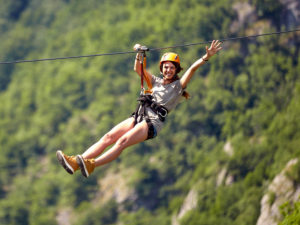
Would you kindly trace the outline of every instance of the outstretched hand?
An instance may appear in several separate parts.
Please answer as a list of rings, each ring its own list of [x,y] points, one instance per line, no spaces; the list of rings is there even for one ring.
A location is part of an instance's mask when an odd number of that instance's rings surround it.
[[[218,47],[222,44],[217,42],[220,42],[217,40],[218,41],[213,40],[209,49],[206,45],[206,52],[208,57],[212,57],[216,52],[222,49],[222,47]]]

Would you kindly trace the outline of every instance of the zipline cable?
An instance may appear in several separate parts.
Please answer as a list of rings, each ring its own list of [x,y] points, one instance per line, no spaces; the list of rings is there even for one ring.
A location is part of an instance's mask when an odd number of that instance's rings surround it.
[[[92,55],[76,56],[67,57],[53,58],[44,59],[30,60],[19,61],[5,62],[1,62],[0,64],[10,64],[19,63],[32,62],[45,61],[52,60],[69,59],[77,58],[90,57],[102,56],[109,55],[127,54],[130,53],[136,53],[136,51],[133,51],[129,52],[120,52],[114,53],[98,54]]]
[[[0,62],[0,66],[2,64],[12,64],[21,63],[32,62],[47,61],[51,60],[70,59],[78,58],[89,57],[103,56],[110,55],[114,55],[127,54],[136,53],[136,51],[130,51],[128,52],[118,52],[114,53],[98,54],[91,55],[75,56],[68,57],[50,58],[46,59],[28,60],[18,61],[4,62]],[[247,36],[232,38],[223,39],[219,39],[220,42],[236,40],[241,39],[258,37],[263,36],[278,34],[284,33],[295,32],[300,31],[300,29],[294,29],[296,30],[283,31],[270,33],[264,34]],[[160,48],[150,49],[147,51],[156,51],[161,50],[174,48],[185,47],[189,46],[196,45],[211,43],[213,41],[206,41],[204,42],[203,42],[188,44],[173,46]]]
[[[219,41],[220,42],[236,40],[241,39],[257,37],[270,35],[277,34],[293,32],[300,31],[300,29],[296,29],[296,30],[283,31],[270,33],[257,35],[246,36],[233,38],[222,39],[218,39]],[[183,47],[195,45],[211,43],[213,41],[207,41],[205,42],[196,43],[190,44],[180,45],[167,47],[163,48],[149,49],[149,51],[154,51],[166,49],[173,48]]]

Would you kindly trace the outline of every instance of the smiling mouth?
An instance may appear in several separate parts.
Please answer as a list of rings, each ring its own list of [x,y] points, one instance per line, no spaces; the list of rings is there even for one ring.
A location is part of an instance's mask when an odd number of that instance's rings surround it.
[[[172,74],[169,74],[165,75],[165,78],[168,79],[172,79],[173,77],[173,75]]]

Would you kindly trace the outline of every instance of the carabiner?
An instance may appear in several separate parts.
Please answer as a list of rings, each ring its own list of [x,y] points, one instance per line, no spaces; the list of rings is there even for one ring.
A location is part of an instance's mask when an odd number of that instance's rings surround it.
[[[165,118],[167,116],[168,112],[168,111],[163,108],[161,108],[159,109],[165,111],[165,115],[162,115],[160,112],[159,110],[158,113],[161,117]]]
[[[142,85],[141,90],[141,91],[140,95],[144,95],[146,91],[146,90]]]

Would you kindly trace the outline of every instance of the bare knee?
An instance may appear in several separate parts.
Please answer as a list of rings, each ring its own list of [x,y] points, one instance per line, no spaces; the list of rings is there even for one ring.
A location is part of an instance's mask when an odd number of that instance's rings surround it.
[[[120,138],[119,138],[117,142],[115,143],[120,146],[124,146],[128,141],[128,137],[124,136]]]
[[[115,136],[110,133],[106,133],[100,140],[101,141],[105,143],[111,144],[109,143],[114,143],[114,139],[116,139],[113,137]]]

